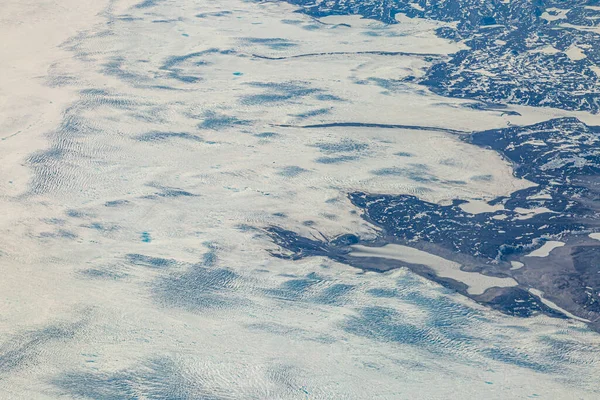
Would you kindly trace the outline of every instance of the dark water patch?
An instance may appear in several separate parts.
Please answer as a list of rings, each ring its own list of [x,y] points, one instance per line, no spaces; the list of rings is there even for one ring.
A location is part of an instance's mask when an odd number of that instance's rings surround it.
[[[287,166],[283,168],[282,168],[278,171],[278,175],[291,178],[296,177],[302,174],[309,172],[309,171],[303,168],[296,166]]]
[[[315,147],[321,152],[328,154],[345,153],[343,152],[351,153],[362,152],[368,149],[369,145],[363,142],[359,142],[351,139],[344,138],[337,142],[322,142],[311,145],[311,147]]]
[[[204,142],[204,139],[200,136],[184,132],[171,132],[153,131],[138,136],[135,138],[139,141],[146,142],[152,142],[163,141],[171,139],[181,139],[193,141],[198,142]]]
[[[160,90],[171,91],[177,91],[181,89],[164,85],[149,85],[147,86],[143,86],[150,89]]]
[[[263,133],[255,134],[254,136],[259,138],[266,139],[274,138],[279,136],[280,135],[274,132],[261,132]]]
[[[162,0],[144,0],[144,1],[135,5],[134,4],[134,8],[140,9],[151,8],[158,5],[164,1]]]
[[[82,227],[95,230],[100,232],[107,233],[116,231],[120,229],[121,228],[117,225],[99,222],[91,222],[91,223],[84,225],[82,225]]]
[[[143,20],[143,18],[136,17],[132,17],[134,16],[123,14],[125,15],[122,15],[114,17],[115,20],[120,21],[130,22]]]
[[[367,293],[372,296],[380,298],[393,298],[398,296],[398,292],[396,289],[378,288],[375,288],[367,290]]]
[[[308,118],[327,114],[331,112],[331,108],[321,108],[319,109],[313,110],[303,113],[291,115],[291,116],[304,119],[304,118]]]
[[[341,155],[343,156],[327,157],[326,156],[315,159],[315,162],[323,164],[335,164],[358,160],[359,156],[355,156]]]
[[[70,209],[72,210],[67,210],[65,213],[67,216],[75,218],[84,218],[89,216],[88,214],[82,211],[76,210]]]
[[[465,181],[459,180],[444,180],[446,181],[442,181],[442,183],[450,185],[465,185],[469,184]]]
[[[326,102],[330,102],[334,101],[338,102],[342,102],[346,101],[346,100],[340,97],[334,95],[328,94],[324,94],[320,93],[315,95],[314,98],[317,100]]]
[[[290,81],[288,82],[249,82],[245,84],[251,87],[268,89],[285,92],[296,91],[301,94],[310,94],[320,90],[318,89],[309,88],[305,82],[295,81]]]
[[[152,238],[150,232],[145,231],[141,233],[140,237],[141,241],[145,243],[149,243],[152,242]]]
[[[250,121],[246,120],[241,120],[235,117],[221,114],[218,114],[214,112],[205,112],[203,121],[197,126],[202,129],[217,130],[222,130],[230,127],[241,126],[250,124]]]
[[[222,54],[231,54],[231,51],[225,50],[221,50],[217,48],[211,48],[209,49],[178,56],[171,56],[167,57],[163,64],[158,68],[161,70],[165,70],[167,71],[172,70],[185,62],[200,58],[207,55]],[[203,60],[196,60],[194,65],[203,65]]]
[[[470,179],[473,181],[479,181],[488,182],[493,180],[493,176],[488,174],[483,174],[485,175],[476,175],[471,177]]]
[[[283,50],[298,46],[298,44],[294,42],[284,38],[264,38],[248,37],[239,39],[246,44],[256,44],[264,46],[269,48],[273,50]]]
[[[163,269],[171,267],[177,265],[178,263],[176,260],[157,257],[153,257],[140,254],[134,254],[132,253],[125,256],[128,263],[133,265],[154,268]]]
[[[294,98],[294,95],[290,94],[280,94],[272,93],[270,94],[249,95],[243,96],[240,100],[240,102],[245,105],[261,105],[265,104],[283,102]]]
[[[304,23],[304,21],[302,20],[296,20],[284,19],[279,22],[281,22],[285,24],[292,25],[300,25]]]
[[[219,11],[202,13],[195,15],[198,18],[219,17],[229,16],[234,13],[230,11],[226,10],[221,10]]]
[[[179,72],[180,71],[172,71],[168,76],[173,79],[177,80],[184,83],[195,83],[204,80],[200,77],[188,75],[184,75]]]
[[[112,201],[108,201],[104,203],[105,207],[116,207],[123,206],[131,203],[127,200],[114,200]]]
[[[163,192],[159,195],[165,197],[195,197],[196,195],[192,193],[183,190],[175,189],[171,189],[165,188]]]
[[[165,198],[194,197],[198,197],[198,195],[185,190],[180,189],[176,188],[164,187],[156,186],[161,191],[150,196],[145,197],[151,199],[159,197]]]

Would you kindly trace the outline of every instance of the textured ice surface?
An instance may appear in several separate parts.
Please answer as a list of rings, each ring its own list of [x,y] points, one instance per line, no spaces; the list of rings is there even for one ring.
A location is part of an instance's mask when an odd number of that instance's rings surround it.
[[[468,286],[467,291],[472,294],[482,294],[487,289],[491,287],[506,287],[517,286],[517,282],[510,278],[505,278],[486,276],[482,274],[462,271],[460,264],[450,261],[423,251],[404,246],[392,244],[389,244],[381,248],[361,246],[352,246],[352,251],[349,256],[358,257],[369,257],[393,259],[405,262],[411,264],[422,264],[428,266],[436,272],[437,276],[451,278],[464,283]]]
[[[538,123],[567,115],[597,122],[592,94],[575,92],[569,83],[577,73],[591,80],[586,68],[594,60],[593,32],[584,31],[584,58],[542,54],[535,63],[559,71],[547,60],[565,62],[565,89],[544,104],[559,108],[535,109],[544,99],[510,95],[516,83],[498,87],[505,77],[492,77],[494,56],[472,62],[468,43],[450,37],[453,31],[472,33],[471,23],[430,15],[427,1],[413,2],[399,24],[386,24],[392,3],[375,2],[367,20],[330,9],[307,16],[290,4],[237,1],[169,1],[55,2],[7,1],[0,9],[7,46],[2,47],[0,121],[2,142],[0,245],[0,397],[10,399],[88,398],[93,399],[332,399],[465,398],[598,398],[600,338],[580,321],[539,316],[523,319],[500,314],[404,269],[384,273],[364,272],[322,256],[295,260],[271,257],[275,246],[264,228],[278,226],[318,238],[350,233],[373,239],[380,230],[362,218],[347,193],[411,197],[419,206],[467,213],[451,200],[482,201],[522,192],[535,196],[540,183],[550,188],[564,164],[576,169],[594,162],[595,155],[560,150],[593,141],[593,133],[570,119],[566,122],[580,134],[571,140],[559,137],[535,158],[540,162],[513,175],[513,166],[494,149],[484,149],[462,140],[468,133]],[[520,107],[505,108],[461,98],[489,80],[497,92]],[[544,73],[508,53],[503,60],[519,72]],[[554,24],[585,26],[585,16],[555,19],[552,9],[545,18]],[[443,74],[451,76],[452,87],[419,84]],[[456,68],[487,70],[456,80]],[[473,98],[494,101],[484,92]]]

